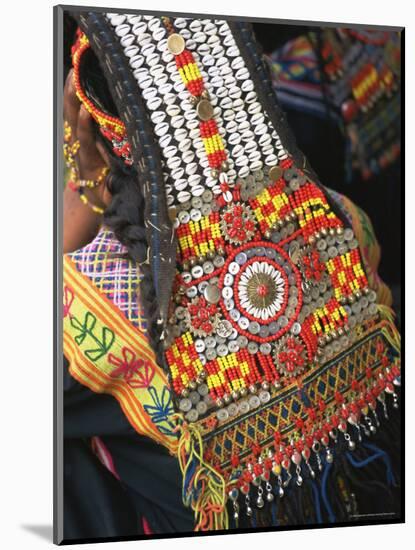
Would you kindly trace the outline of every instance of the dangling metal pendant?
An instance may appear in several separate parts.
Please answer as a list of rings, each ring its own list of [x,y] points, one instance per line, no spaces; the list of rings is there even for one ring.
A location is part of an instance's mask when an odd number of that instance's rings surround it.
[[[299,465],[297,465],[296,469],[297,479],[296,477],[296,482],[297,486],[301,486],[303,483],[303,479],[301,475],[301,466]]]
[[[352,440],[350,434],[349,435],[346,431],[344,434],[344,439],[347,441],[349,450],[353,451],[354,449],[355,451],[356,446],[355,442]]]
[[[263,490],[262,486],[259,486],[258,491],[258,496],[256,502],[257,507],[260,509],[264,507]]]
[[[266,489],[267,493],[266,495],[266,499],[268,502],[272,502],[274,500],[274,496],[272,490],[272,486],[268,481],[266,484]]]
[[[246,495],[245,499],[246,509],[246,514],[249,518],[250,517],[253,515],[253,511],[250,505],[250,499],[249,495]]]

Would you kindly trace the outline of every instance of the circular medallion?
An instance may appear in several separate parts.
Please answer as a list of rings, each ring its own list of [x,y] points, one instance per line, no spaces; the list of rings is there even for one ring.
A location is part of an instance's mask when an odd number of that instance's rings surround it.
[[[301,274],[287,253],[277,245],[269,242],[262,241],[249,243],[236,248],[233,254],[228,257],[221,275],[218,286],[221,292],[220,304],[224,315],[237,332],[245,336],[251,341],[262,343],[270,342],[278,339],[289,330],[297,320],[302,304]],[[230,310],[226,309],[225,301],[230,299],[234,302],[234,308]],[[295,300],[291,299],[295,293]]]
[[[255,220],[254,215],[251,209],[248,205],[237,203],[227,206],[221,216],[220,224],[222,233],[227,241],[231,243],[240,245],[249,241],[255,236]]]

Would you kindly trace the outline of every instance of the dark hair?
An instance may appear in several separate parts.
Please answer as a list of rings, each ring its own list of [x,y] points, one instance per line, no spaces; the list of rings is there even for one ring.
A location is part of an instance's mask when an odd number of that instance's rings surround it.
[[[158,316],[158,305],[155,293],[155,287],[150,267],[147,262],[148,246],[144,223],[144,198],[140,188],[139,177],[134,166],[127,166],[122,159],[115,155],[108,140],[102,136],[96,123],[94,123],[96,140],[103,144],[110,159],[110,171],[106,181],[112,196],[111,204],[106,208],[104,215],[104,222],[114,233],[117,238],[127,249],[130,260],[138,264],[143,277],[140,284],[140,296],[148,323],[148,334],[151,346],[156,353],[159,364],[163,366],[160,332],[160,327],[157,322]],[[87,96],[102,110],[110,115],[118,117],[117,109],[99,62],[93,50],[89,48],[83,55],[80,71],[81,82]],[[76,27],[69,20],[67,24],[69,38],[65,45],[65,54],[70,54],[70,48],[74,40]],[[70,55],[65,55],[65,63],[70,63]]]

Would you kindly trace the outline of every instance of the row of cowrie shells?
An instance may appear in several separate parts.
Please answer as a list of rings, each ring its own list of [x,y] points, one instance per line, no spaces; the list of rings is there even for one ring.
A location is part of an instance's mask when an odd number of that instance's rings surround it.
[[[211,186],[216,184],[215,180],[207,178],[210,171],[199,131],[199,124],[195,110],[189,101],[189,95],[177,70],[173,55],[167,49],[166,32],[159,18],[153,18],[147,22],[142,19],[134,22],[132,34],[136,35],[126,46],[124,51],[130,59],[130,64],[134,70],[134,75],[142,91],[143,96],[150,111],[155,133],[158,139],[170,177],[166,177],[167,202],[169,206],[187,202],[193,196],[200,196],[205,190],[201,183],[204,175],[208,181],[204,183]],[[130,29],[127,21],[123,21],[115,30],[116,34],[122,35],[121,42],[129,35]],[[118,17],[115,22],[119,22]]]
[[[179,203],[185,203],[193,196],[200,196],[204,190],[202,184],[213,188],[213,192],[219,192],[217,181],[210,177],[210,170],[199,130],[195,110],[188,100],[188,93],[177,70],[173,56],[167,49],[166,32],[159,19],[151,16],[130,16],[110,14],[109,19],[113,25],[131,65],[148,107],[152,111],[151,115],[169,173],[165,174],[168,206],[174,205],[176,196]],[[240,177],[244,177],[251,171],[260,168],[264,159],[267,165],[276,165],[275,149],[283,149],[279,137],[274,130],[272,138],[267,131],[260,105],[256,100],[256,92],[252,89],[244,90],[244,83],[253,84],[240,56],[226,22],[220,21],[222,34],[228,33],[223,43],[228,47],[227,53],[233,56],[233,65],[237,75],[245,78],[241,88],[235,85],[235,78],[228,60],[223,55],[224,48],[220,44],[217,27],[211,20],[190,20],[190,30],[186,29],[186,20],[178,19],[174,22],[187,41],[186,46],[192,50],[212,99],[214,114],[220,133],[231,150],[228,154],[230,167],[228,178],[231,182],[236,176],[235,166]],[[222,80],[219,71],[226,69],[224,82],[228,87],[220,85]],[[249,111],[243,110],[244,103],[239,95],[246,93],[245,100]],[[174,136],[168,131],[174,127]],[[262,148],[262,158],[258,149]],[[195,162],[195,154],[200,162]],[[170,75],[164,71],[165,66]],[[252,116],[249,122],[248,113]]]
[[[215,21],[209,20],[188,20],[181,18],[175,20],[175,24],[189,44],[191,35],[194,43],[189,45],[195,48],[194,56],[199,55],[201,60],[200,66],[207,71],[208,76],[206,80],[215,88],[218,96],[222,96],[219,102],[219,106],[223,111],[222,115],[225,121],[225,131],[224,138],[231,151],[230,158],[234,161],[239,177],[245,177],[248,173],[262,168],[263,164],[272,166],[287,155],[282,146],[280,138],[276,133],[268,117],[257,100],[257,95],[248,71],[237,47],[228,24],[222,20]]]

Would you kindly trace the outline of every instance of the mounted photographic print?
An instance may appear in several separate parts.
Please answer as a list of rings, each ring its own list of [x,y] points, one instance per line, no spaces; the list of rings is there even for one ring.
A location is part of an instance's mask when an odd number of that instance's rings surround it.
[[[55,466],[55,543],[91,542],[403,522],[401,344],[401,79],[402,29],[284,21],[212,15],[172,14],[60,6],[55,8],[56,279]]]

